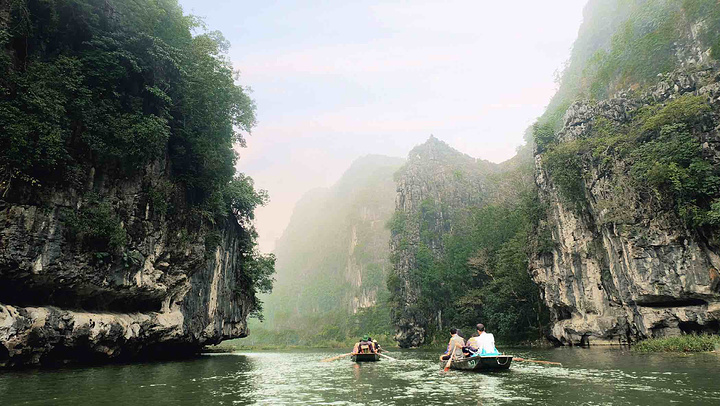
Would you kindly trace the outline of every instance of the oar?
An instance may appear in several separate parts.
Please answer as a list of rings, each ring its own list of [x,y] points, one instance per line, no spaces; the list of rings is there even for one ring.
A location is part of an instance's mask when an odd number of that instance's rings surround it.
[[[342,358],[352,355],[354,353],[350,352],[352,353],[347,353],[342,355],[330,358],[322,360],[321,362],[329,362]]]
[[[381,353],[376,353],[381,356],[389,359],[393,361],[398,361],[397,359],[390,357]]]
[[[455,351],[455,350],[458,346],[457,345],[457,343],[449,353],[449,358],[447,363],[444,369],[444,372],[447,372],[450,368],[451,364]]]
[[[524,358],[513,357],[513,361],[524,362],[530,362],[543,364],[554,365],[562,366],[562,364],[558,362],[554,362],[537,360],[523,359]]]

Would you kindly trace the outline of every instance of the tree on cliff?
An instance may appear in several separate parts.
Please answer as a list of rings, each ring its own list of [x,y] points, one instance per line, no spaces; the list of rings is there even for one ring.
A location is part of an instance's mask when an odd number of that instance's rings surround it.
[[[189,199],[194,203],[210,202],[231,191],[236,155],[232,149],[233,143],[244,144],[242,132],[251,130],[255,122],[255,106],[244,90],[235,83],[231,62],[222,54],[229,46],[218,32],[211,32],[193,36],[190,31],[201,26],[197,19],[184,15],[175,0],[113,1],[87,0],[23,1],[5,2],[0,37],[5,49],[0,55],[0,151],[0,165],[4,180],[61,184],[78,188],[78,173],[90,165],[133,173],[167,151],[172,162],[172,173],[185,185]]]
[[[715,306],[712,278],[720,245],[720,164],[717,157],[718,91],[718,62],[720,58],[720,3],[715,0],[589,0],[585,10],[585,18],[557,92],[545,113],[533,128],[540,200],[550,208],[541,223],[560,243],[538,251],[530,266],[551,311],[553,326],[549,335],[556,343],[587,343],[589,338],[625,342],[650,337],[702,331],[718,333],[716,316],[707,311]],[[688,297],[705,306],[689,311]]]
[[[218,32],[206,32],[198,18],[184,15],[176,0],[13,0],[0,2],[0,134],[0,194],[5,200],[40,205],[50,190],[67,190],[84,197],[88,210],[68,216],[68,224],[85,248],[120,256],[128,239],[120,221],[121,213],[88,187],[88,181],[99,173],[110,179],[141,177],[151,163],[163,162],[170,181],[166,186],[147,190],[154,214],[173,214],[206,229],[234,217],[242,227],[242,254],[249,262],[246,270],[259,290],[268,291],[273,257],[262,257],[255,248],[256,234],[251,223],[255,207],[268,201],[266,193],[255,189],[251,178],[236,174],[234,145],[245,145],[244,137],[255,124],[255,104],[237,83],[238,75],[225,53],[229,45]],[[212,246],[211,232],[205,243]]]
[[[480,321],[489,324],[501,339],[515,342],[539,338],[543,329],[547,313],[541,304],[538,290],[528,272],[531,234],[540,210],[536,196],[531,155],[527,145],[514,159],[498,165],[474,159],[453,149],[432,137],[427,143],[414,149],[406,166],[398,172],[398,207],[388,226],[392,232],[391,244],[393,272],[388,277],[388,288],[391,293],[390,306],[401,346],[415,346],[440,338],[444,340],[447,326],[473,326]]]

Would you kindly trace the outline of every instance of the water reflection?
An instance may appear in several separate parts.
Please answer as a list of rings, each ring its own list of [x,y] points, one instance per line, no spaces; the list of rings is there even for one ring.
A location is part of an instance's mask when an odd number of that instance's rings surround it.
[[[506,373],[470,373],[459,371],[442,372],[434,352],[402,351],[392,355],[400,361],[356,364],[347,359],[329,363],[318,362],[336,354],[326,351],[275,352],[211,355],[184,361],[36,371],[0,372],[0,405],[104,405],[170,404],[177,405],[233,405],[256,404],[276,405],[309,404],[358,405],[367,404],[400,405],[421,404],[428,405],[453,403],[474,405],[537,404],[636,405],[680,402],[698,404],[720,404],[720,392],[713,379],[719,359],[717,354],[683,355],[641,355],[618,349],[591,348],[515,352],[518,356],[563,362],[563,368],[518,362]]]

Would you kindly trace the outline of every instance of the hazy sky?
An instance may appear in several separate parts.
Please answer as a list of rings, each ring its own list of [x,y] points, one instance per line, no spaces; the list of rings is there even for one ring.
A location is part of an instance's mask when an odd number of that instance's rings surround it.
[[[555,90],[554,74],[568,58],[581,21],[585,0],[364,1],[180,0],[185,11],[203,17],[211,30],[220,30],[231,43],[230,57],[241,72],[241,85],[252,87],[259,123],[241,153],[238,169],[254,178],[257,186],[269,190],[272,203],[256,212],[261,250],[270,251],[285,228],[296,202],[308,189],[332,185],[355,158],[371,153],[405,157],[412,147],[425,141],[431,133],[464,153],[498,163],[511,157],[522,142],[523,131],[541,114]]]

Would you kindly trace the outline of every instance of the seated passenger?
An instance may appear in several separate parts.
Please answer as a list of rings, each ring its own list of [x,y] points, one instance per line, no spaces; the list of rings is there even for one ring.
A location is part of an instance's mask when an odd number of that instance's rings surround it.
[[[464,357],[463,356],[462,348],[465,346],[465,342],[460,334],[460,330],[453,328],[450,329],[451,337],[446,351],[442,356],[441,354],[440,360],[446,361],[450,359],[451,355],[455,359]]]
[[[375,353],[374,347],[373,344],[368,335],[366,335],[362,337],[362,339],[357,343],[356,344],[353,353],[357,354],[360,353]]]
[[[483,324],[477,324],[478,337],[472,337],[468,342],[468,346],[470,350],[475,352],[476,355],[498,355],[499,353],[495,347],[495,343],[493,334],[487,333]]]
[[[377,353],[379,353],[383,351],[376,339],[373,339],[371,340],[373,344],[374,350]]]
[[[467,345],[462,348],[463,354],[466,357],[470,357],[474,355],[479,350],[473,345],[479,335],[478,333],[473,333],[473,334],[470,339],[467,340],[466,344]]]

